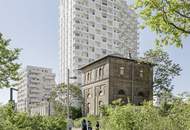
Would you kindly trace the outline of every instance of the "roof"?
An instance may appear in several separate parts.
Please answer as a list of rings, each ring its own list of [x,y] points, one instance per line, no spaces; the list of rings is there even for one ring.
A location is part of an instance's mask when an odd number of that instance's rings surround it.
[[[93,64],[105,59],[110,57],[111,58],[115,58],[127,60],[134,62],[140,63],[147,64],[154,66],[154,64],[153,63],[141,60],[132,59],[123,57],[123,56],[116,54],[110,54],[112,55],[107,55],[101,58],[89,63],[90,64],[87,64],[78,69],[79,70],[81,70]]]

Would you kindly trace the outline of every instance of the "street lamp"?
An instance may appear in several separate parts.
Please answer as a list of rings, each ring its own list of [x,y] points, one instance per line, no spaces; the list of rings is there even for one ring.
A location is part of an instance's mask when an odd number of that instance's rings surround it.
[[[51,114],[51,110],[49,109],[51,109],[50,102],[50,98],[47,98],[48,106],[48,116],[52,115]]]
[[[14,107],[13,105],[13,109],[15,109],[15,103],[13,99],[13,91],[18,91],[18,89],[12,88],[10,88],[10,103],[13,103]]]
[[[68,127],[70,116],[70,109],[69,111],[70,104],[69,95],[70,81],[69,83],[70,79],[77,79],[77,77],[76,76],[72,77],[70,77],[70,71],[71,70],[67,69],[67,130],[69,130],[69,125]]]

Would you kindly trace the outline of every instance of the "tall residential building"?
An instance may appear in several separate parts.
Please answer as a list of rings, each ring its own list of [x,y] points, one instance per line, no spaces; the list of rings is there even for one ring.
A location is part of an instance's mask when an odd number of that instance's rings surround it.
[[[124,4],[118,4],[118,0],[60,0],[60,62],[60,82],[67,82],[67,68],[71,69],[70,74],[72,76],[77,76],[77,79],[71,82],[77,83],[81,83],[81,74],[77,69],[86,64],[102,57],[109,54],[120,54],[124,56],[130,53],[133,57],[137,57],[138,43],[137,20],[135,12],[129,8],[125,1]],[[120,36],[122,35],[121,29],[121,21],[125,22],[126,25],[125,28],[125,43]],[[120,16],[121,10],[125,10],[124,14]],[[123,19],[125,16],[125,20]]]
[[[26,69],[23,70],[21,74],[21,78],[22,77],[18,84],[17,89],[18,87],[17,102],[17,110],[21,112],[26,112],[30,113],[31,109],[35,107],[43,101],[47,101],[50,95],[50,93],[53,87],[55,87],[56,83],[55,82],[55,75],[56,74],[52,73],[52,70],[48,68],[44,68],[31,66],[27,66]]]

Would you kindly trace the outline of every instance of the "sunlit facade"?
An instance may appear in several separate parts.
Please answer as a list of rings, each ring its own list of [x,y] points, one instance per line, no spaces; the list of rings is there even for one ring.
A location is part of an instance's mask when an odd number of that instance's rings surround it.
[[[121,48],[121,44],[125,44],[120,40],[120,19],[119,15],[120,9],[117,4],[117,0],[60,0],[60,45],[60,82],[67,83],[67,71],[68,67],[71,70],[70,73],[71,76],[77,76],[77,79],[70,82],[81,83],[81,74],[77,69],[86,64],[102,57],[109,54],[119,54],[123,55],[130,52],[133,57],[137,57],[138,53],[138,39],[137,24],[137,20],[135,12],[128,7],[127,4],[125,5],[127,12],[127,19],[128,29],[126,29],[129,35],[127,35],[128,39],[126,45],[130,46],[130,50],[127,51],[123,48]]]

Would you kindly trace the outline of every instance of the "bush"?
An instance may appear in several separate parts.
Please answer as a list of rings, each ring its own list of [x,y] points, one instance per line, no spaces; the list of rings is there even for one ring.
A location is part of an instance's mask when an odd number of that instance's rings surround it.
[[[29,116],[25,113],[18,113],[13,111],[13,108],[11,104],[8,105],[0,107],[0,126],[1,130],[66,130],[66,122],[64,117],[62,116],[53,116],[49,117],[35,116],[31,117]]]
[[[135,106],[128,104],[129,105],[117,106],[109,106],[107,109],[107,116],[104,116],[102,120],[101,119],[102,129],[105,130],[162,130],[166,129],[173,130],[177,130],[181,129],[186,130],[190,129],[190,104],[186,104],[182,102],[175,102],[169,107],[171,108],[166,110],[167,114],[161,112],[166,112],[164,111],[159,110],[164,108],[158,108],[154,107],[151,103],[146,103],[142,106]]]

